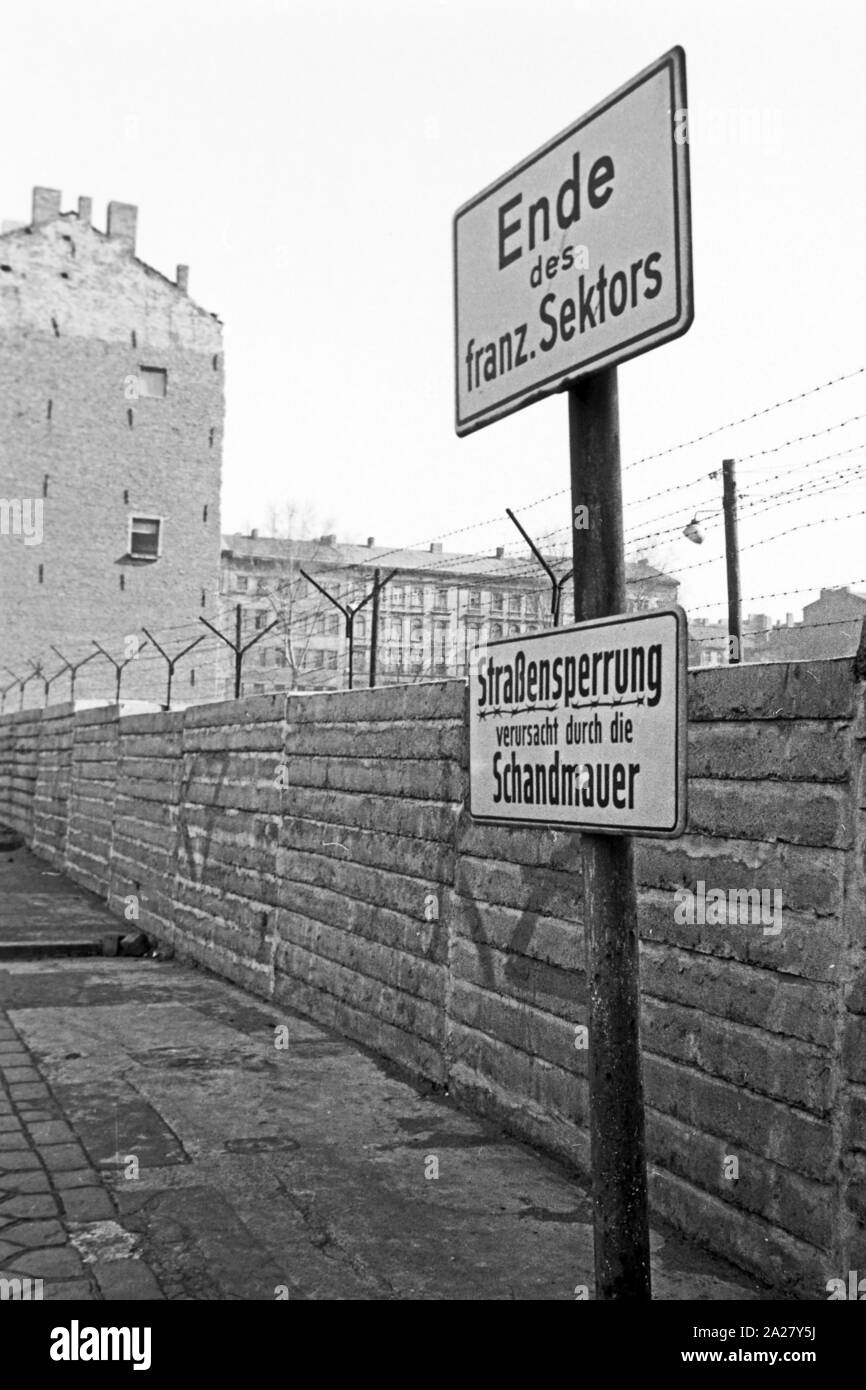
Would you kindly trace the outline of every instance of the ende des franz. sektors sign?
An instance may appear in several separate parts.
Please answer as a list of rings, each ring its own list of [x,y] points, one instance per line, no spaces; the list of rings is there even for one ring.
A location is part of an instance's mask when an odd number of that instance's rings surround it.
[[[456,432],[465,435],[557,390],[579,376],[615,365],[685,333],[693,318],[688,160],[685,126],[685,55],[677,46],[457,211],[453,225],[455,336]]]

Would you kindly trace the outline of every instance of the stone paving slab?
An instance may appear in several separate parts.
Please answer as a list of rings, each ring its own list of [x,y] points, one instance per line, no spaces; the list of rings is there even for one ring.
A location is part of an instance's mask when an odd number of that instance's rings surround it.
[[[50,1100],[50,1089],[6,1012],[0,1009],[0,1268],[3,1296],[79,1301],[135,1297],[162,1298],[162,1293],[150,1269],[141,1261],[133,1234],[127,1233],[127,1256],[120,1263],[135,1267],[126,1272],[97,1257],[108,1225],[119,1227],[117,1206],[102,1177],[75,1140],[75,1130],[62,1118],[45,1118],[45,1111],[29,1109],[26,1100],[16,1095],[20,1056],[25,1055],[42,1094]]]
[[[75,885],[61,873],[23,847],[10,852],[0,851],[0,960],[41,955],[103,955],[103,935],[119,937],[125,928],[97,896]]]

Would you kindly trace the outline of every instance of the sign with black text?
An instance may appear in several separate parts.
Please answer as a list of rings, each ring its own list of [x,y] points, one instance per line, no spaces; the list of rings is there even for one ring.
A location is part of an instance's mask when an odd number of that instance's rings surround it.
[[[683,834],[686,809],[686,617],[681,607],[617,616],[493,643],[474,649],[470,663],[470,810],[473,818],[496,823],[557,826],[603,832],[673,837]]]
[[[585,373],[611,367],[686,332],[693,318],[685,66],[685,52],[677,46],[558,136],[458,210],[454,219],[456,433],[465,435],[559,389]]]

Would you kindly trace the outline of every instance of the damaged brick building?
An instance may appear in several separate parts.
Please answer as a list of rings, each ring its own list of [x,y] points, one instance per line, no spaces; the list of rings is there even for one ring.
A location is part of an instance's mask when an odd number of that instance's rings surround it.
[[[134,656],[143,625],[163,633],[171,656],[202,630],[196,615],[215,615],[220,563],[220,485],[224,406],[222,324],[188,297],[188,267],[179,265],[172,281],[136,255],[137,207],[121,202],[109,202],[105,232],[92,226],[90,198],[79,198],[77,211],[61,211],[60,191],[36,187],[29,224],[5,224],[0,239],[0,679],[7,709],[44,702],[44,680],[51,679],[50,701],[70,698],[70,673],[61,660],[77,667],[100,644],[116,663],[132,658],[123,672],[124,698],[161,699],[165,689],[165,662],[151,649]],[[98,652],[76,672],[75,698],[110,699],[118,671]],[[188,658],[174,677],[193,700],[213,693],[213,658]]]

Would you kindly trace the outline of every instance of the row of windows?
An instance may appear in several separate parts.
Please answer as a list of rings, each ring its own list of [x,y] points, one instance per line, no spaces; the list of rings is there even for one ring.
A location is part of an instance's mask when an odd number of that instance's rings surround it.
[[[384,642],[379,646],[378,663],[380,671],[395,676],[418,676],[425,673],[447,675],[468,667],[470,652],[480,640],[480,635],[467,633],[459,651],[450,643],[434,646],[432,652],[426,652],[423,646],[415,644],[405,646],[399,642]],[[345,671],[347,660],[346,653],[333,650],[311,649],[306,652],[298,664],[299,670],[304,673]],[[289,664],[283,652],[274,651],[260,653],[259,664],[261,669],[271,665],[282,670]],[[367,669],[369,664],[369,649],[355,649],[354,668],[356,676]],[[263,693],[267,688],[284,689],[283,684],[269,686],[259,683],[252,686],[254,693]]]
[[[528,617],[541,616],[543,600],[539,595],[509,594],[499,590],[488,591],[470,587],[466,604],[468,611],[480,613],[488,606],[491,613],[519,617],[524,615]],[[425,586],[409,586],[391,585],[384,592],[386,601],[393,608],[406,607],[420,609],[424,608]],[[434,608],[448,608],[449,589],[436,589],[433,601]]]
[[[462,659],[468,659],[468,653],[483,642],[484,631],[483,627],[470,625],[461,633],[444,622],[437,622],[429,634],[420,619],[411,621],[408,642],[404,640],[403,623],[392,621],[383,626],[379,648],[380,656],[386,659],[390,654],[400,661],[406,649],[422,660],[429,635],[429,647],[436,659],[456,661],[458,651],[462,652]],[[507,624],[491,623],[486,638],[493,641],[506,637],[514,637],[541,630],[540,624]],[[258,665],[285,668],[289,662],[284,648],[276,646],[259,648]],[[322,665],[322,656],[326,666],[335,667],[339,656],[338,650],[310,649],[301,660],[301,665],[312,663]],[[366,628],[359,634],[356,621],[356,638],[363,640],[367,637]],[[355,650],[356,659],[361,659],[364,654],[356,643]]]
[[[487,626],[487,640],[494,641],[540,630],[541,623],[514,623],[490,622]],[[306,629],[308,635],[341,635],[344,631],[344,620],[337,614],[322,614],[317,616],[310,627]],[[402,619],[385,619],[381,627],[382,644],[402,645],[404,639],[404,624]],[[438,620],[433,623],[431,640],[433,644],[456,640],[455,630],[447,620]],[[408,634],[409,645],[423,646],[428,629],[422,619],[410,619]],[[357,614],[354,624],[354,640],[363,642],[369,635],[367,615]],[[480,625],[467,625],[465,640],[472,645],[481,644],[485,629]],[[268,610],[259,610],[254,617],[254,631],[263,631],[274,618]]]
[[[336,669],[341,654],[336,650],[320,649],[310,649],[303,654],[298,664],[305,668],[325,668]],[[281,648],[262,648],[259,652],[258,663],[262,668],[271,665],[279,669],[285,669],[288,665],[288,658],[285,651]],[[354,655],[356,663],[365,659],[365,653],[356,648]]]
[[[302,578],[288,579],[277,574],[258,577],[235,573],[234,578],[234,591],[240,593],[257,594],[284,593],[287,599],[294,603],[307,598],[319,596],[317,590]],[[340,599],[344,596],[349,599],[358,599],[357,585],[354,591],[341,585],[327,583],[325,586],[335,599]]]
[[[484,601],[489,598],[489,612],[513,617],[541,617],[545,609],[545,600],[541,595],[507,594],[501,591],[488,591],[471,588],[468,593],[466,607],[469,612],[481,613],[487,606]],[[421,585],[408,586],[393,584],[382,590],[382,606],[390,609],[405,608],[423,610],[428,589]],[[235,591],[241,593],[270,593],[275,584],[273,577],[252,577],[241,574],[235,574]],[[359,586],[325,585],[334,598],[357,601],[360,595]],[[291,598],[293,602],[314,595],[316,591],[302,579],[291,584]],[[433,608],[445,610],[449,605],[449,589],[437,589],[433,595]]]
[[[344,620],[339,613],[334,612],[316,615],[306,630],[309,634],[318,635],[338,635],[344,631]],[[259,609],[254,612],[254,631],[262,631],[267,628],[270,622],[274,621],[276,616],[275,612],[269,609]],[[354,628],[354,634],[356,638],[367,634],[367,618],[365,614],[360,614],[355,617]]]
[[[303,628],[308,635],[342,635],[345,630],[345,619],[337,612],[316,614]],[[263,631],[276,617],[275,611],[268,609],[259,609],[254,612],[253,626],[255,631]],[[354,620],[353,630],[355,640],[364,639],[368,634],[368,627],[370,620],[366,613],[358,613]]]
[[[337,669],[339,653],[335,650],[314,649],[307,652],[299,664],[306,669]],[[280,669],[285,669],[288,665],[288,659],[285,652],[281,649],[263,650],[259,654],[259,665],[265,667],[271,664]],[[356,652],[356,660],[359,658]]]

